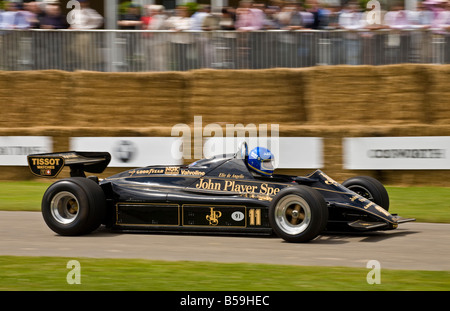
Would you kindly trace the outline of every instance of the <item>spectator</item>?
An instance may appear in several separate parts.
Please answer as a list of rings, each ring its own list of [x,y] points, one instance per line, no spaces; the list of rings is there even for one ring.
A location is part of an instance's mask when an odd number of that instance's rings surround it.
[[[33,2],[24,3],[24,7],[27,12],[27,17],[30,24],[30,28],[35,29],[39,29],[40,27],[41,20],[42,20],[45,14],[43,10],[41,8],[39,3],[35,1],[31,1]]]
[[[307,12],[311,13],[313,16],[313,21],[310,26],[310,28],[315,29],[319,29],[320,21],[320,9],[319,4],[317,0],[307,0],[306,2],[307,8]]]
[[[172,16],[167,19],[167,23],[170,30],[179,31],[187,30],[191,29],[192,25],[192,21],[189,15],[188,7],[184,6],[178,6],[175,11],[175,15]]]
[[[450,64],[450,1],[439,1],[436,6],[435,12],[436,12],[434,20],[432,26],[435,30],[435,33],[441,37],[443,41],[443,48],[438,50],[443,54],[437,53],[438,59],[434,60],[435,63],[443,63]]]
[[[432,23],[432,27],[436,29],[443,30],[447,31],[450,30],[450,2],[448,1],[436,1],[435,4],[434,15],[434,19]]]
[[[227,7],[223,7],[221,11],[222,14],[220,20],[219,24],[220,30],[236,30],[235,26],[236,16],[234,13],[233,9]]]
[[[216,63],[214,65],[215,68],[219,68],[228,69],[235,68],[237,57],[237,34],[232,30],[235,30],[235,24],[236,18],[234,8],[226,7],[221,8],[221,13],[219,24],[219,29],[223,31],[228,31],[221,34],[219,43],[222,48],[216,49],[217,57]]]
[[[21,11],[23,5],[18,3],[7,1],[9,2],[5,2],[5,11],[0,14],[0,29],[26,29],[30,28],[30,24],[25,13]]]
[[[167,22],[169,29],[178,32],[170,36],[171,42],[171,52],[174,66],[175,70],[179,70],[183,71],[194,68],[193,63],[196,58],[193,45],[193,41],[190,33],[183,33],[183,31],[190,30],[192,22],[191,17],[190,19],[188,8],[185,6],[178,6],[175,11],[175,15],[168,18]]]
[[[277,19],[276,18],[277,13],[279,12],[279,8],[275,6],[269,6],[264,9],[264,13],[265,17],[263,24],[263,28],[268,30],[273,29],[280,29],[280,24],[279,24]]]
[[[38,61],[35,65],[39,68],[52,69],[63,69],[63,54],[65,53],[66,47],[64,44],[64,40],[59,36],[53,36],[51,40],[45,39],[48,37],[46,33],[39,33],[41,41],[38,43],[39,47],[40,55],[38,55]],[[64,29],[68,27],[66,16],[62,13],[58,2],[52,2],[45,5],[44,15],[41,20],[40,25],[40,29]]]
[[[141,28],[145,30],[149,28],[148,27],[152,19],[152,15],[154,14],[150,7],[151,7],[151,5],[148,5],[144,6],[144,13],[141,17]]]
[[[411,29],[411,24],[409,18],[409,12],[404,9],[403,5],[398,5],[393,7],[393,10],[387,12],[384,17],[384,25],[392,30],[389,34],[388,37],[386,54],[387,58],[387,63],[403,63],[409,60],[410,51],[409,47],[410,47],[411,38],[410,33],[404,32],[401,30]]]
[[[220,25],[221,13],[219,12],[210,12],[203,20],[202,26],[202,30],[205,31],[211,31],[218,30],[220,29]]]
[[[423,29],[431,27],[434,18],[434,14],[427,6],[424,0],[420,2],[418,2],[416,10],[409,13],[410,17],[409,18],[413,28]]]
[[[198,10],[191,16],[192,21],[191,22],[191,30],[196,30],[198,31],[203,30],[203,25],[205,18],[209,16],[211,11],[210,9],[211,9],[209,5],[200,5]]]
[[[394,6],[392,11],[389,11],[385,14],[384,19],[384,24],[388,27],[392,29],[396,29],[399,30],[411,28],[411,24],[409,20],[409,12],[405,10],[403,6],[401,5],[396,5],[398,6]]]
[[[126,8],[126,13],[119,16],[118,26],[122,30],[129,30],[128,32],[123,32],[118,35],[124,40],[125,46],[125,63],[128,67],[128,71],[136,71],[137,67],[142,60],[142,58],[139,43],[140,35],[136,33],[130,31],[131,30],[138,30],[142,29],[142,22],[141,17],[140,6],[132,3]]]
[[[40,22],[40,28],[43,29],[61,29],[68,28],[68,25],[66,17],[64,14],[62,14],[60,6],[57,4],[52,4],[54,3],[50,4],[45,5],[45,11],[43,16]]]
[[[163,71],[167,70],[167,52],[168,54],[167,33],[156,32],[154,33],[150,33],[145,36],[146,40],[148,63],[148,70],[153,71]],[[160,5],[150,5],[146,7],[148,19],[143,21],[143,29],[148,30],[168,30],[166,21],[167,19],[164,6]]]
[[[303,28],[302,16],[299,11],[298,5],[295,3],[287,3],[276,16],[277,22],[280,26],[281,29],[286,30],[295,30]],[[311,13],[307,13],[308,15]]]
[[[80,10],[77,14],[77,17],[73,23],[71,23],[70,28],[73,29],[83,30],[90,29],[96,29],[100,28],[103,24],[103,18],[98,12],[91,8],[90,9],[90,4],[88,0],[77,0],[80,4]]]
[[[236,29],[242,31],[247,31],[262,30],[264,23],[264,13],[259,9],[253,7],[253,2],[250,0],[241,0],[239,6],[239,7],[236,11],[236,17],[237,15],[236,24]]]
[[[83,32],[76,32],[74,36],[73,44],[71,44],[72,54],[71,60],[73,69],[96,70],[100,70],[101,64],[99,52],[99,48],[97,45],[100,40],[95,40],[95,33]],[[91,8],[88,0],[78,0],[80,4],[80,10],[74,14],[76,14],[76,18],[71,23],[69,28],[77,30],[87,30],[100,28],[103,24],[103,17],[98,12]],[[86,53],[86,51],[93,51],[90,53]]]
[[[137,30],[142,28],[143,21],[142,23],[141,17],[140,6],[135,4],[130,4],[127,9],[127,13],[120,15],[118,23],[118,25],[120,29],[127,30]]]
[[[359,11],[358,6],[355,2],[349,2],[344,8],[339,17],[339,26],[344,29],[351,32],[344,34],[344,48],[346,60],[344,61],[348,64],[353,65],[359,65],[361,62],[361,48],[360,33],[357,31],[364,28],[366,24],[365,22],[364,15]]]
[[[167,19],[164,6],[160,5],[149,5],[148,8],[149,13],[150,17],[147,25],[143,27],[143,29],[152,30],[164,30],[168,29],[166,21]]]

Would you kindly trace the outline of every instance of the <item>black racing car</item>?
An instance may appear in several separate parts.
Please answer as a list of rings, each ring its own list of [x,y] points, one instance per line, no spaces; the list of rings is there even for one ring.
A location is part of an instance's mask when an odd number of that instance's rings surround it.
[[[103,224],[115,231],[148,231],[171,232],[175,231],[192,232],[260,234],[276,234],[288,242],[306,242],[315,238],[325,230],[358,230],[363,231],[396,229],[399,223],[413,221],[389,213],[389,197],[383,185],[375,179],[363,176],[351,178],[340,184],[318,169],[308,176],[270,175],[258,174],[249,167],[247,144],[235,154],[200,160],[189,165],[173,166],[151,166],[128,170],[101,180],[94,176],[85,177],[85,172],[102,173],[112,159],[108,152],[68,152],[28,155],[28,163],[33,174],[43,177],[56,177],[64,166],[69,166],[71,177],[56,181],[46,191],[42,200],[42,212],[44,220],[51,229],[61,235],[83,235],[91,232]]]

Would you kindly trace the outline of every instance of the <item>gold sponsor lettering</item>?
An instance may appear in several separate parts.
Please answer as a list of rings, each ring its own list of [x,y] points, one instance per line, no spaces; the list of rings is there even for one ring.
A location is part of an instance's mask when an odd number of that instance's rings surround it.
[[[263,183],[259,185],[251,184],[245,184],[238,181],[232,180],[226,180],[218,182],[214,182],[209,179],[205,180],[206,179],[201,178],[195,187],[198,189],[207,190],[212,190],[227,191],[239,193],[244,194],[246,193],[253,194],[267,198],[268,197],[275,196],[280,190],[280,188],[270,186],[268,183]]]
[[[370,207],[375,205],[376,204],[370,201],[369,202],[369,203],[364,206],[364,209],[368,209]]]
[[[153,169],[147,169],[137,170],[130,172],[131,175],[131,173],[139,175],[152,174],[162,174],[164,173],[164,169],[155,169],[151,168]]]
[[[166,167],[165,170],[165,174],[171,175],[175,175],[179,174],[179,172],[180,168],[178,167]]]
[[[196,186],[197,189],[214,190],[221,190],[221,184],[217,182],[215,183],[213,183],[209,178],[206,182],[202,179],[200,179],[198,184]]]
[[[205,172],[202,172],[198,170],[181,170],[181,175],[185,175],[200,176],[204,176],[205,174]]]
[[[225,180],[224,191],[241,192],[249,192],[254,193],[258,187],[257,185],[252,185],[240,184],[236,183],[233,179],[232,181],[227,180],[226,182]]]
[[[267,183],[262,183],[261,186],[260,193],[266,195],[272,196],[277,194],[280,190],[279,188],[270,187]]]
[[[205,219],[209,221],[209,225],[215,226],[218,225],[218,220],[222,215],[223,214],[219,211],[216,211],[215,212],[214,207],[210,207],[210,215],[207,215]]]
[[[244,179],[245,176],[242,174],[241,174],[219,173],[218,177],[223,178],[227,178],[240,179]]]
[[[320,175],[321,175],[326,179],[325,182],[328,185],[335,185],[338,183],[331,178],[323,173],[320,173]]]
[[[377,205],[375,205],[375,209],[381,213],[382,213],[387,216],[390,216],[390,213],[381,207]]]
[[[33,165],[38,166],[58,166],[61,164],[59,164],[61,159],[59,158],[32,158]]]

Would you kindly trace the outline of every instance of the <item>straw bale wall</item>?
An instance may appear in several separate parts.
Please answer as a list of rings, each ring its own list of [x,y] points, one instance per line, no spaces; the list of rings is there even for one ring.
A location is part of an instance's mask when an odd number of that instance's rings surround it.
[[[45,135],[54,137],[54,152],[69,149],[69,138],[79,136],[170,136],[172,127],[182,122],[193,128],[194,116],[201,116],[203,126],[212,123],[222,125],[225,133],[225,124],[280,124],[280,136],[324,137],[324,170],[339,181],[354,175],[365,174],[380,178],[384,182],[394,184],[406,184],[449,185],[448,171],[345,171],[342,167],[342,137],[389,136],[450,136],[450,87],[448,83],[450,76],[450,66],[416,65],[367,66],[329,66],[295,69],[241,70],[196,70],[188,72],[107,73],[78,71],[74,72],[52,71],[0,72],[0,136],[20,136]],[[2,179],[22,179],[31,178],[25,168],[1,167]],[[104,175],[123,170],[108,168]],[[302,174],[307,172],[283,170],[284,172]]]

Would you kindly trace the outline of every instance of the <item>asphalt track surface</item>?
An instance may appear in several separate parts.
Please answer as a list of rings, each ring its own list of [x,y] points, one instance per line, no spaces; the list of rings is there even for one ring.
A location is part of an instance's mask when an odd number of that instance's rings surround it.
[[[263,263],[289,265],[340,266],[367,268],[367,263],[371,260],[378,260],[382,268],[409,270],[450,270],[450,224],[410,223],[401,224],[397,230],[359,234],[325,233],[310,243],[300,244],[287,243],[276,237],[220,236],[210,235],[113,233],[103,227],[89,235],[77,237],[65,237],[57,235],[46,226],[40,212],[24,212],[2,211],[0,215],[0,255],[31,256],[49,256],[68,257],[74,259],[86,257],[93,258],[133,258],[175,261],[195,261]]]

